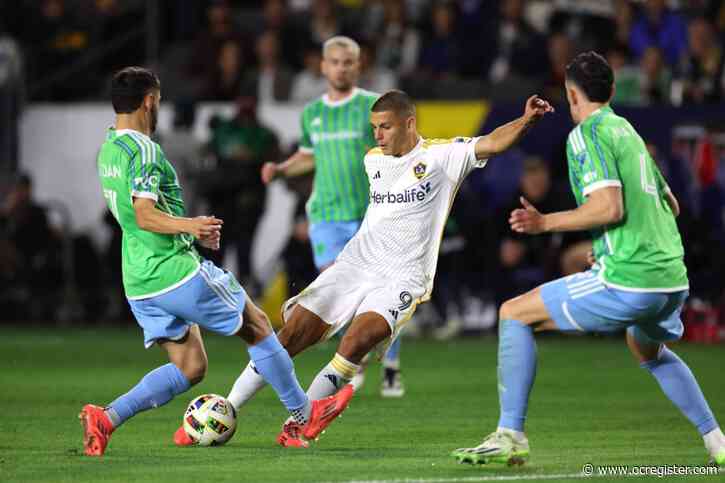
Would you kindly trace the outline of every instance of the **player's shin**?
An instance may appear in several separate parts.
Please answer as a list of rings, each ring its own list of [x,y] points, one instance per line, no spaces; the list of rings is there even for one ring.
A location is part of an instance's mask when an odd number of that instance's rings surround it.
[[[498,384],[500,407],[499,429],[507,429],[523,433],[530,392],[534,383],[536,371],[536,345],[532,328],[519,321],[503,319],[499,324],[498,377]]]
[[[265,380],[260,374],[251,360],[235,382],[227,398],[237,410],[248,401],[267,384]]]
[[[704,436],[719,427],[697,381],[687,365],[673,352],[663,346],[656,359],[642,363],[641,367],[649,371],[655,378],[666,396],[671,400],[699,431]]]
[[[280,343],[275,334],[271,334],[256,344],[248,347],[248,351],[254,365],[259,373],[274,389],[280,400],[298,423],[305,424],[310,414],[310,401],[303,391],[296,377],[293,363],[288,353]]]
[[[191,384],[178,367],[171,362],[146,374],[138,384],[127,393],[111,402],[105,411],[115,428],[137,413],[166,404],[175,396],[184,392],[190,388]]]
[[[317,375],[308,389],[307,394],[311,400],[321,399],[334,394],[348,383],[358,371],[361,366],[351,363],[338,353],[336,353],[332,361],[325,366]]]

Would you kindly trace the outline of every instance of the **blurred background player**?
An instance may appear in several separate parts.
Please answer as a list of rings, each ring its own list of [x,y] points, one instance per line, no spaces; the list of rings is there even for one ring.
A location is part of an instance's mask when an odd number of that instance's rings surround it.
[[[350,386],[336,396],[321,402],[311,402],[302,390],[296,378],[292,361],[272,330],[267,317],[248,297],[233,275],[200,258],[193,245],[195,239],[203,246],[215,250],[219,249],[222,220],[207,216],[187,218],[176,172],[159,145],[150,138],[156,127],[160,102],[160,82],[154,73],[141,67],[127,67],[115,74],[112,81],[111,96],[116,118],[98,155],[98,173],[108,207],[123,231],[122,258],[124,289],[134,315],[143,329],[146,348],[158,343],[167,353],[170,362],[146,374],[136,386],[104,408],[89,404],[83,407],[79,416],[83,425],[85,454],[95,456],[103,455],[111,435],[121,424],[139,412],[163,405],[203,379],[207,368],[207,357],[198,324],[208,330],[228,336],[237,335],[249,344],[248,351],[258,371],[273,387],[281,400],[296,420],[304,424],[307,438],[317,434],[343,410],[352,394]],[[177,437],[188,437],[183,431]]]
[[[363,163],[364,154],[376,144],[369,123],[368,112],[379,95],[357,87],[360,65],[360,46],[349,37],[337,36],[329,39],[323,45],[321,68],[327,83],[327,93],[305,106],[301,117],[302,133],[298,151],[282,164],[266,163],[262,169],[262,178],[266,184],[278,176],[291,177],[314,172],[313,190],[307,204],[307,212],[310,224],[309,233],[315,264],[320,272],[331,266],[342,249],[358,230],[368,205],[368,179]],[[405,393],[400,374],[400,341],[398,338],[383,357],[384,375],[380,394],[385,397],[400,397]],[[353,384],[357,390],[363,384],[364,366]]]
[[[555,330],[573,332],[613,332],[626,326],[628,347],[641,366],[653,375],[666,395],[699,431],[709,455],[717,465],[725,465],[725,438],[690,368],[665,345],[680,339],[684,333],[680,315],[689,287],[683,247],[675,219],[679,212],[679,204],[647,150],[645,143],[627,120],[615,114],[609,105],[614,92],[612,70],[604,58],[592,51],[577,55],[566,69],[566,93],[575,127],[568,136],[567,155],[572,190],[579,207],[573,210],[542,214],[522,196],[523,209],[512,211],[510,223],[514,232],[531,234],[583,230],[591,230],[594,250],[591,270],[555,280],[504,303],[500,309],[498,366],[500,413],[498,428],[477,447],[455,450],[452,455],[461,462],[476,464],[495,463],[522,464],[529,458],[529,444],[523,428],[536,371],[536,350],[534,330]]]

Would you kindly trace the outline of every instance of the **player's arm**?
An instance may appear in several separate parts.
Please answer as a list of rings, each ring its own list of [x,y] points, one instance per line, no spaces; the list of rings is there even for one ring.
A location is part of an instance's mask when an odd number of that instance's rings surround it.
[[[679,203],[675,195],[668,189],[665,194],[665,198],[674,216],[678,217],[680,213],[680,208]]]
[[[221,228],[223,221],[212,216],[202,216],[191,218],[173,216],[163,212],[155,207],[156,201],[150,198],[138,197],[134,197],[133,204],[137,224],[141,229],[155,233],[166,234],[175,234],[188,233],[200,240],[204,244],[211,242],[220,235]]]
[[[315,170],[314,154],[299,150],[283,163],[266,162],[262,167],[261,175],[264,183],[266,184],[278,177],[293,177],[303,175]]]
[[[528,129],[532,126],[547,113],[554,111],[553,107],[546,101],[542,99],[537,95],[533,95],[527,100],[524,114],[520,117],[497,128],[487,135],[481,136],[476,143],[475,148],[475,155],[478,160],[487,159],[505,151],[515,144],[521,139]]]
[[[624,210],[621,187],[610,186],[597,189],[589,194],[585,203],[575,209],[547,214],[542,214],[522,196],[521,201],[524,208],[513,210],[509,222],[513,230],[520,233],[536,234],[546,232],[558,232],[587,230],[620,222],[624,215]]]

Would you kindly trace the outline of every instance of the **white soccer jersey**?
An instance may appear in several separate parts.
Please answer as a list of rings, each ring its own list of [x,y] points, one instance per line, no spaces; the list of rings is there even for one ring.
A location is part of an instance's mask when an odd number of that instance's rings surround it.
[[[368,208],[359,230],[336,259],[357,266],[366,271],[385,278],[415,280],[425,285],[426,293],[423,299],[427,299],[432,291],[440,244],[447,217],[460,184],[473,169],[485,166],[486,160],[476,160],[474,148],[477,138],[457,138],[443,140],[426,140],[422,138],[411,152],[401,157],[384,155],[381,149],[376,148],[368,152],[364,159],[364,163],[370,186]]]

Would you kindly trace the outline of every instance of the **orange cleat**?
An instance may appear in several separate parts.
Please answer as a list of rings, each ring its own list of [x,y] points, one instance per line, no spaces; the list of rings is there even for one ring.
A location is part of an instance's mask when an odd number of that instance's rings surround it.
[[[173,435],[173,439],[174,443],[178,446],[190,446],[195,443],[193,439],[188,435],[184,429],[182,424]]]
[[[351,384],[347,384],[339,391],[336,394],[320,400],[313,401],[311,411],[310,418],[306,425],[302,428],[302,436],[308,440],[316,440],[329,424],[345,410],[349,403],[354,393],[354,389]]]
[[[84,431],[84,453],[89,456],[102,456],[104,453],[114,429],[112,422],[105,413],[104,408],[95,405],[87,404],[82,409],[79,415]]]
[[[309,443],[302,437],[302,426],[298,423],[294,421],[289,421],[284,424],[281,432],[277,437],[277,443],[284,447],[309,448]]]

